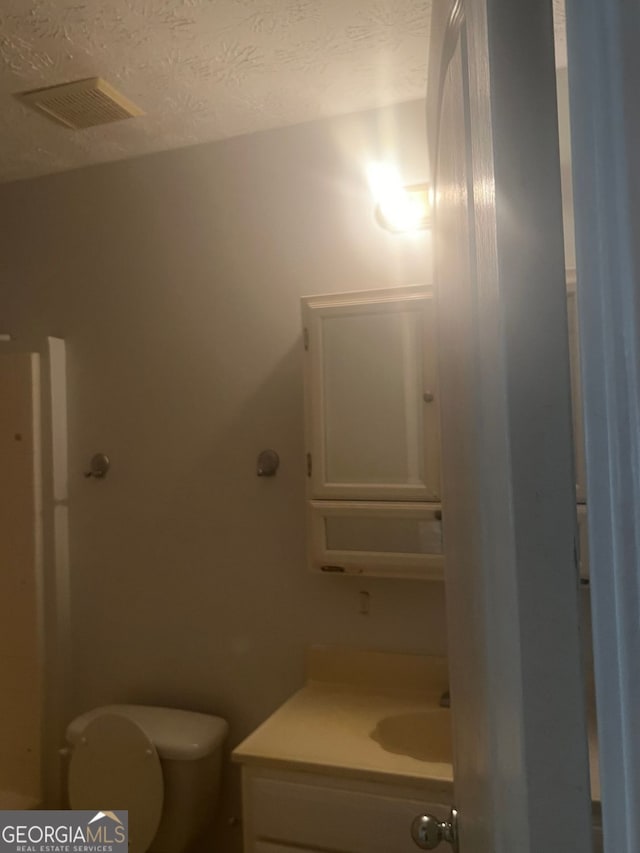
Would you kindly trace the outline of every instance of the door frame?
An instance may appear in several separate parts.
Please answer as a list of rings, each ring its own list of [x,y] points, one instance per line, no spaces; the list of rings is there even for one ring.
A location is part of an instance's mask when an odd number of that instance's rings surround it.
[[[41,808],[61,808],[65,801],[60,748],[70,716],[71,646],[71,618],[68,495],[69,490],[67,400],[67,366],[66,343],[61,337],[33,338],[1,341],[0,354],[32,354],[38,361],[38,426],[40,446],[39,469],[41,547],[38,583],[39,615],[39,645],[42,685],[41,764]]]
[[[579,620],[579,587],[566,298],[558,142],[552,7],[534,0],[511,4],[495,0],[442,0],[433,4],[427,120],[436,202],[434,239],[440,323],[465,310],[470,318],[467,360],[462,368],[450,340],[440,338],[445,568],[454,741],[454,774],[462,853],[529,853],[592,849],[585,692]],[[460,188],[438,184],[439,126],[450,63],[460,50],[461,84],[455,97],[465,102],[466,147],[462,157],[470,176]],[[439,261],[438,193],[462,200],[468,221],[470,274],[454,299],[447,290],[447,271]],[[450,425],[446,424],[445,392],[456,382],[456,369],[468,373],[463,408],[472,424],[458,433],[458,443],[446,440],[461,423],[455,400],[449,407]],[[461,445],[466,444],[465,466],[461,465]]]
[[[640,357],[640,248],[637,237],[640,230],[640,165],[636,156],[640,129],[637,93],[640,82],[640,60],[636,46],[640,31],[639,4],[625,0],[566,0],[566,16],[576,256],[587,479],[592,617],[604,848],[619,853],[634,853],[640,846],[638,807],[640,800],[640,678],[637,662],[640,657]]]

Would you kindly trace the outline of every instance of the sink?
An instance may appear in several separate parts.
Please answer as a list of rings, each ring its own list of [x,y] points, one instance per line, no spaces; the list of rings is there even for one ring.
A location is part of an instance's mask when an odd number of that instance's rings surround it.
[[[452,759],[451,719],[449,709],[434,708],[426,711],[393,715],[380,720],[370,736],[387,752],[406,755],[422,761],[428,761],[438,763],[451,763]]]

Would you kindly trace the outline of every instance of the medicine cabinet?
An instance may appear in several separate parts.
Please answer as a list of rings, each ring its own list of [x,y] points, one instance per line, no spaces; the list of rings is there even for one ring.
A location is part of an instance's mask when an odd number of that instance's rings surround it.
[[[443,577],[443,536],[440,497],[440,448],[437,376],[437,332],[434,297],[430,288],[411,286],[303,298],[302,311],[305,364],[305,412],[308,552],[310,569],[327,573],[434,579]],[[567,298],[581,578],[588,579],[586,512],[586,489],[575,272],[567,271]]]
[[[305,298],[302,302],[305,378],[306,460],[310,565],[314,570],[400,577],[442,577],[442,525],[440,501],[440,456],[435,309],[431,291],[424,287],[413,286]]]

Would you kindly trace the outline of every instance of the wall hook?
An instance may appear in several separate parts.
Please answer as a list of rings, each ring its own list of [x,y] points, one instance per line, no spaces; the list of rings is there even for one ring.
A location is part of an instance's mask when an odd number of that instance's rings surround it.
[[[268,477],[275,476],[279,466],[279,456],[276,451],[268,449],[260,453],[257,460],[257,476],[262,477]]]
[[[97,453],[90,459],[90,469],[83,474],[87,478],[104,479],[110,468],[110,461],[108,455],[101,453]]]

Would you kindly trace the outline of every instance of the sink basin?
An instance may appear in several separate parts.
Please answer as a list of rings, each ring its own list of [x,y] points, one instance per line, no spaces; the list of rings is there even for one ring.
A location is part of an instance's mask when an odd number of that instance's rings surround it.
[[[433,710],[395,715],[384,718],[378,722],[371,736],[387,752],[406,755],[422,761],[428,761],[438,763],[448,763],[452,762],[451,718],[449,709],[434,708]]]

